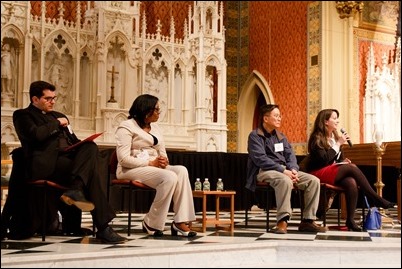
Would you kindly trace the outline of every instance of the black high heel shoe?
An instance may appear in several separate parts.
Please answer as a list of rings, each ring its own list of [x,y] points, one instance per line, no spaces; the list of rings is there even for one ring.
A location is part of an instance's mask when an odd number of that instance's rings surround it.
[[[352,222],[346,221],[346,225],[349,231],[362,232],[363,230],[363,228],[359,226],[354,222]]]
[[[385,209],[395,208],[396,210],[398,207],[396,203],[390,202],[383,207]]]
[[[398,208],[397,204],[393,202],[387,201],[386,199],[380,198],[382,199],[378,201],[379,203],[377,204],[376,202],[375,206],[383,208],[383,209]]]
[[[189,237],[193,237],[197,235],[198,234],[194,231],[184,231],[180,229],[176,226],[174,222],[172,222],[171,227],[171,232],[172,236],[177,236],[179,231],[183,236]]]
[[[148,226],[145,222],[144,220],[142,223],[142,228],[143,232],[149,234],[149,235],[153,235],[155,237],[162,237],[163,235],[163,231],[152,228]]]

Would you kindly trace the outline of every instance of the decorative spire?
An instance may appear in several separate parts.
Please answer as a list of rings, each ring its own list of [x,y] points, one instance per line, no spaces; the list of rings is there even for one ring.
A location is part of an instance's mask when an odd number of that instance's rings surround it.
[[[184,20],[183,35],[184,39],[188,38],[188,28],[187,19]]]
[[[159,18],[157,21],[156,27],[157,25],[157,31],[156,29],[157,35],[157,39],[160,39],[161,37],[161,33],[162,23],[161,25]]]
[[[170,30],[170,34],[173,38],[175,34],[175,25],[173,16],[171,16]]]
[[[142,38],[145,38],[146,34],[147,25],[146,22],[146,14],[144,10],[142,20]]]
[[[59,3],[59,9],[58,7],[59,15],[60,20],[63,20],[64,14],[65,9],[64,8],[63,3],[61,0]]]

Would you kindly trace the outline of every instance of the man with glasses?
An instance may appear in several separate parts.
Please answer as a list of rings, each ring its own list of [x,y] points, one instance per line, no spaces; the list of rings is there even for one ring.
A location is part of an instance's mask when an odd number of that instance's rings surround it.
[[[292,189],[296,187],[304,192],[304,201],[303,218],[299,226],[298,230],[302,232],[325,232],[327,229],[318,225],[314,222],[319,201],[320,186],[320,182],[318,178],[312,175],[299,171],[296,157],[289,142],[284,134],[279,131],[282,117],[278,105],[271,104],[261,105],[259,123],[258,127],[249,134],[248,141],[248,148],[247,179],[246,188],[254,192],[256,187],[256,181],[260,182],[264,181],[269,183],[275,191],[277,210],[277,224],[274,231],[279,234],[283,234],[287,233],[287,223],[292,215],[291,198]]]
[[[13,122],[23,150],[25,165],[27,173],[25,179],[30,180],[47,179],[71,187],[60,198],[66,204],[75,206],[83,211],[90,211],[97,230],[96,237],[100,239],[105,243],[121,243],[127,240],[119,235],[109,226],[109,222],[116,216],[102,191],[100,177],[98,173],[98,159],[99,153],[97,145],[92,141],[85,142],[71,150],[66,150],[67,147],[80,141],[74,133],[69,123],[67,116],[59,112],[53,110],[57,97],[55,93],[55,86],[45,81],[36,81],[30,84],[30,98],[31,102],[27,108],[16,110],[13,115]]]

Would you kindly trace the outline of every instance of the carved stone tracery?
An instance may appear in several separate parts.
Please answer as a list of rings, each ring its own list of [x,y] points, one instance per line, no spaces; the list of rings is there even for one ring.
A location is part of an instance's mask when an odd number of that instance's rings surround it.
[[[401,64],[400,43],[400,36],[397,42],[395,62],[390,61],[387,55],[383,53],[381,66],[375,63],[374,51],[372,43],[367,58],[367,75],[365,99],[365,143],[374,142],[376,137],[381,132],[383,141],[401,141],[401,129],[399,125],[394,123],[400,122],[401,118],[401,98],[400,93],[401,72],[400,68]]]
[[[217,1],[196,1],[189,9],[188,16],[183,23],[184,29],[183,39],[176,37],[176,25],[181,23],[171,17],[167,26],[158,20],[155,33],[148,33],[145,13],[140,16],[140,1],[94,1],[90,7],[87,1],[77,3],[44,1],[40,2],[10,1],[2,1],[2,27],[1,31],[2,45],[6,43],[11,45],[17,68],[11,73],[15,75],[12,96],[2,90],[2,135],[3,133],[3,111],[9,107],[4,120],[5,125],[12,122],[12,111],[18,108],[26,107],[29,103],[29,84],[34,80],[46,80],[56,85],[59,99],[56,105],[56,109],[67,114],[77,135],[82,138],[94,132],[105,131],[105,135],[97,139],[98,144],[110,144],[114,142],[114,131],[138,94],[149,93],[159,96],[162,109],[160,124],[167,131],[166,142],[167,147],[203,151],[214,149],[226,152],[226,62],[224,56],[224,37],[222,3]],[[207,71],[207,65],[214,68],[215,105],[214,110],[216,117],[212,120],[207,118],[207,108],[204,103]],[[112,85],[115,106],[109,106]],[[162,29],[166,29],[169,36],[164,36]],[[215,147],[211,147],[212,134]],[[54,5],[51,10],[47,9],[47,5]],[[207,28],[200,27],[207,22]],[[114,73],[109,72],[114,68]]]

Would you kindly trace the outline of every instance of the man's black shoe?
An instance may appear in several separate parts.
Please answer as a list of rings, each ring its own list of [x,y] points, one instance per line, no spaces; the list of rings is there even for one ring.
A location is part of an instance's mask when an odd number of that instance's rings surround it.
[[[114,244],[124,243],[124,242],[128,241],[128,239],[119,235],[109,226],[108,225],[105,229],[96,233],[96,238],[101,240],[103,243]]]
[[[93,235],[93,231],[90,229],[82,227],[83,228],[72,230],[63,231],[63,234],[69,236],[88,236]]]
[[[82,191],[78,190],[69,190],[65,192],[64,192],[62,196],[60,198],[62,201],[68,205],[75,205],[75,206],[83,211],[92,211],[95,207],[93,203],[86,200],[84,195]]]

